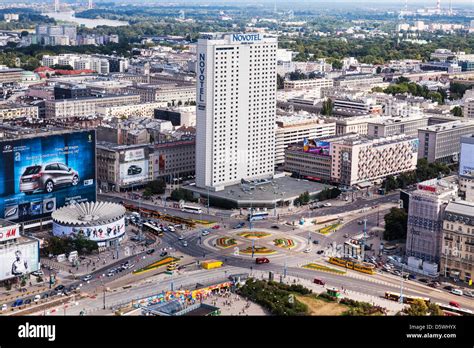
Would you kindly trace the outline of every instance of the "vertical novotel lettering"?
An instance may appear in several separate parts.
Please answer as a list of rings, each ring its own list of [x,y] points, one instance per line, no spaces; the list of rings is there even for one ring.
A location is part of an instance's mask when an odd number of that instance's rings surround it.
[[[205,102],[204,98],[205,88],[204,90],[205,77],[204,72],[205,74],[205,64],[206,66],[205,58],[205,54],[203,53],[199,53],[199,60],[198,64],[199,64],[198,68],[199,72],[198,81],[199,86],[198,103],[203,103]]]

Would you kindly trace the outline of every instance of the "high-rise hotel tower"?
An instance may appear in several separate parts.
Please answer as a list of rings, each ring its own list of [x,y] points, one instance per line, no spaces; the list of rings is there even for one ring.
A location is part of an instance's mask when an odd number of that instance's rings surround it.
[[[197,97],[196,180],[197,187],[218,191],[229,185],[239,183],[243,179],[248,180],[273,177],[274,171],[276,95],[276,61],[277,37],[265,37],[262,33],[221,34],[202,34],[198,41],[197,60]]]

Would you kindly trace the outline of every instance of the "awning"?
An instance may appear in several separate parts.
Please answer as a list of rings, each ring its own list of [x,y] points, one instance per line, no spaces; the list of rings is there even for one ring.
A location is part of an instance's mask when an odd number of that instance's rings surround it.
[[[371,182],[362,182],[355,185],[359,187],[362,188],[367,188],[373,186]]]

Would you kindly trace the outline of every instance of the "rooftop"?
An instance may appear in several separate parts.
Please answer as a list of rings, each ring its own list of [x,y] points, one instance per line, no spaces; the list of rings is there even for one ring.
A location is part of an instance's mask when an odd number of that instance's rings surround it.
[[[440,132],[452,130],[458,128],[473,126],[474,126],[474,121],[464,121],[458,120],[460,121],[445,122],[447,123],[438,124],[421,128],[419,129],[422,130],[432,132]]]
[[[472,222],[474,225],[474,202],[471,202],[459,200],[457,201],[449,202],[445,210],[445,216],[448,216],[449,213],[454,214],[466,216],[473,217]]]
[[[122,205],[110,202],[84,202],[86,203],[72,204],[60,208],[52,213],[52,217],[55,222],[69,225],[82,226],[90,226],[108,223],[116,221],[125,214],[126,210]]]

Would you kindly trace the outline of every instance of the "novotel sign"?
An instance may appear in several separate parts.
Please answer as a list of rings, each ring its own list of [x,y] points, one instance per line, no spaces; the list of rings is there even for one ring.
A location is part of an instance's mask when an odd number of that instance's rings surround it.
[[[251,34],[232,34],[231,39],[232,42],[250,42],[261,41],[262,39],[261,35],[258,33],[253,33]]]
[[[205,53],[199,53],[198,66],[198,98],[197,103],[200,104],[205,103],[205,72],[206,62]]]

